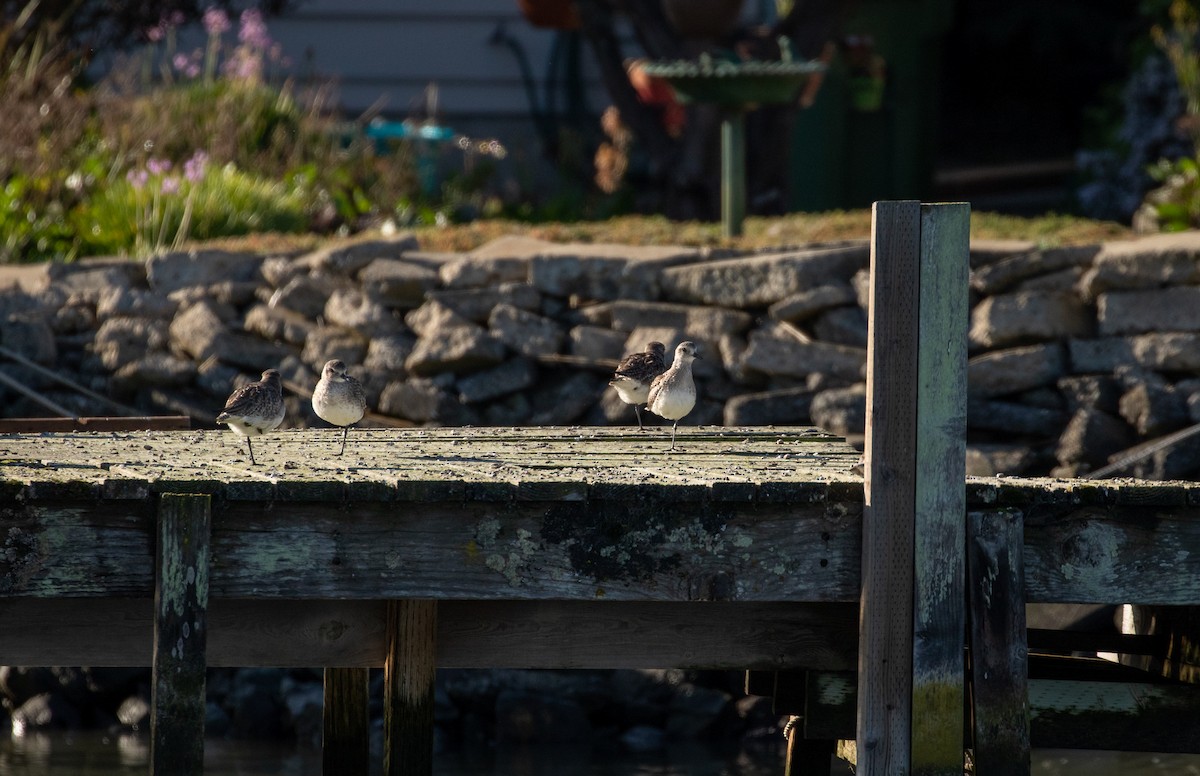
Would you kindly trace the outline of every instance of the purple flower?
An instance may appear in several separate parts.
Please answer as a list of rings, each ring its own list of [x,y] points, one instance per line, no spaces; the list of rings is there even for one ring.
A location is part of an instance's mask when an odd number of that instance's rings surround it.
[[[256,9],[249,9],[242,12],[240,19],[239,42],[259,51],[265,51],[270,48],[272,41],[268,32],[261,12]]]
[[[142,169],[130,169],[126,176],[127,181],[136,189],[140,190],[146,183],[149,176],[146,170]]]
[[[147,169],[151,175],[161,175],[171,169],[171,163],[169,160],[156,158],[150,158],[147,163]]]
[[[179,191],[180,185],[180,181],[178,177],[174,176],[170,176],[163,179],[161,185],[161,190],[163,194],[173,194]]]
[[[172,62],[174,68],[189,78],[195,78],[199,76],[201,69],[200,65],[203,55],[202,50],[196,49],[190,54],[178,53],[173,57]]]
[[[207,8],[203,15],[203,24],[207,32],[211,36],[218,36],[227,31],[230,27],[229,19],[224,10],[214,7]]]
[[[162,40],[165,36],[165,30],[161,21],[158,25],[145,29],[145,36],[149,42],[157,42]]]
[[[206,170],[208,159],[208,154],[202,150],[197,150],[184,164],[184,174],[187,180],[193,183],[199,182],[204,176]]]

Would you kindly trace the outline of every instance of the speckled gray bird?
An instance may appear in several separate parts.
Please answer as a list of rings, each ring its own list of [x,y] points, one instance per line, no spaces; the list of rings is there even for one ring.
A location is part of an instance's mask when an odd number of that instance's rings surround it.
[[[684,341],[676,347],[673,363],[664,373],[654,379],[651,385],[647,400],[647,408],[655,414],[666,419],[673,421],[671,444],[671,450],[675,450],[675,443],[678,421],[692,410],[696,402],[697,392],[692,373],[692,362],[699,357],[696,345],[690,341]]]
[[[321,377],[312,395],[312,406],[318,417],[332,424],[343,428],[342,443],[339,456],[344,453],[349,427],[357,423],[364,417],[366,409],[366,399],[362,385],[358,380],[347,373],[347,368],[343,360],[328,360],[324,365]]]
[[[282,383],[279,371],[275,369],[267,369],[261,374],[261,379],[238,388],[229,397],[222,412],[216,417],[216,422],[226,424],[235,432],[245,438],[252,465],[257,465],[253,452],[250,437],[264,434],[278,427],[284,419],[285,407],[282,395]]]
[[[660,342],[649,342],[645,351],[628,355],[619,363],[609,384],[613,388],[624,403],[633,405],[640,430],[644,428],[640,413],[640,406],[647,402],[651,382],[666,370],[665,355],[665,346]]]

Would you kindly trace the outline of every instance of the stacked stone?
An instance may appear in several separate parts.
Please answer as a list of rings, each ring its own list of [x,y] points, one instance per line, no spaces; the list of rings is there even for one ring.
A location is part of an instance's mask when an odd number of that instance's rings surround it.
[[[365,385],[371,409],[395,423],[421,425],[631,424],[634,415],[606,385],[618,359],[653,342],[697,341],[703,358],[694,365],[701,399],[684,424],[767,425],[814,424],[855,439],[864,429],[869,251],[865,241],[803,246],[744,255],[677,246],[561,245],[523,237],[502,238],[469,253],[429,253],[411,235],[332,246],[308,254],[269,256],[211,250],[169,254],[141,263],[105,258],[47,267],[44,289],[0,291],[0,344],[97,393],[152,413],[179,412],[207,428],[231,389],[273,365],[290,385],[311,391],[326,359],[342,359]],[[968,430],[970,472],[980,474],[1086,474],[1131,450],[1200,420],[1200,235],[1183,233],[1098,245],[1041,249],[1023,240],[972,244]],[[113,409],[13,361],[4,370],[45,397],[82,415],[113,414]],[[1122,472],[1157,478],[1183,477],[1200,468],[1200,441],[1184,439]],[[47,411],[8,388],[1,388],[7,417],[46,416]],[[315,424],[306,396],[288,391],[288,426]]]

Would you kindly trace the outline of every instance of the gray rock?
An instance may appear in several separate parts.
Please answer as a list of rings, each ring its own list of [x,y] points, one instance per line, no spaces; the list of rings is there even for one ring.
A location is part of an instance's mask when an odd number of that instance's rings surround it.
[[[1173,285],[1200,283],[1200,242],[1194,232],[1158,234],[1134,240],[1108,242],[1104,245],[1081,282],[1081,287],[1087,298],[1095,299],[1102,293],[1115,289],[1145,289]]]
[[[865,434],[867,388],[865,383],[859,383],[849,387],[822,391],[815,394],[810,405],[810,415],[814,424],[831,433],[853,440],[861,438]]]
[[[389,383],[382,392],[379,401],[379,410],[384,414],[423,423],[434,423],[444,425],[470,425],[477,422],[478,416],[454,397],[449,390],[453,383],[452,376],[444,375],[434,379],[416,378]]]
[[[607,386],[607,379],[588,373],[578,372],[561,381],[548,382],[540,386],[530,400],[534,413],[530,419],[530,425],[550,426],[571,424],[584,415],[600,396]]]
[[[996,348],[1033,342],[1041,342],[1071,337],[1087,337],[1093,329],[1091,314],[1081,300],[1071,295],[1028,292],[991,296],[983,300],[971,311],[970,342],[974,347]]]
[[[1086,267],[1071,267],[1060,271],[1032,277],[1019,283],[1014,290],[1020,292],[1063,293],[1069,294],[1077,293],[1082,279],[1086,271]]]
[[[811,424],[810,408],[813,400],[813,393],[806,388],[794,388],[754,393],[740,394],[727,400],[724,406],[723,423],[727,426],[752,426],[782,424]]]
[[[990,477],[995,476],[1015,476],[1023,474],[1031,468],[1036,461],[1036,454],[1027,446],[1016,444],[990,443],[968,443],[966,447],[966,472],[968,476]]]
[[[114,286],[101,292],[97,301],[96,308],[97,315],[102,318],[117,316],[167,319],[173,317],[177,309],[177,303],[168,297],[138,288]]]
[[[344,287],[325,277],[313,277],[309,275],[298,275],[287,282],[284,286],[273,293],[268,303],[272,307],[283,307],[301,314],[306,318],[315,320],[325,312],[325,304],[334,288]]]
[[[260,274],[269,286],[274,289],[281,288],[295,277],[306,275],[309,271],[308,267],[303,261],[287,256],[271,256],[264,259],[260,267]]]
[[[438,273],[430,268],[400,259],[380,258],[373,261],[360,271],[358,279],[363,286],[370,289],[371,294],[383,304],[395,309],[407,309],[419,306],[424,300],[426,293],[438,285]]]
[[[652,299],[658,296],[659,271],[664,267],[691,260],[697,255],[694,249],[665,246],[640,246],[597,244],[580,244],[564,245],[545,243],[531,259],[529,281],[542,292],[555,296],[602,300],[621,299]]]
[[[606,328],[588,325],[574,326],[568,333],[569,352],[573,355],[598,361],[610,360],[618,361],[625,356],[626,334]]]
[[[351,289],[339,289],[332,292],[325,306],[324,316],[327,323],[355,331],[365,337],[380,336],[399,333],[404,325],[390,310],[363,291]]]
[[[583,708],[575,701],[536,693],[511,690],[503,690],[498,695],[495,706],[495,733],[497,745],[502,746],[554,745],[587,743],[593,735],[592,727]]]
[[[1017,284],[1042,276],[1065,271],[1073,271],[1090,266],[1102,247],[1098,244],[1094,245],[1059,247],[1016,254],[979,268],[971,274],[970,283],[972,289],[982,294],[991,295],[1007,291]]]
[[[12,351],[36,363],[49,366],[55,364],[58,358],[58,349],[55,335],[47,316],[28,314],[13,314],[0,322],[0,344]]]
[[[968,392],[970,396],[985,398],[1006,395],[1054,384],[1065,375],[1066,361],[1063,349],[1058,343],[1043,344],[995,351],[971,358],[968,362],[967,370]]]
[[[370,339],[363,365],[365,369],[389,380],[404,377],[406,373],[405,361],[411,353],[415,344],[415,338],[407,334],[394,334]]]
[[[635,725],[625,730],[620,737],[621,744],[628,750],[634,752],[650,752],[662,750],[666,747],[667,738],[666,733],[663,729],[647,725]]]
[[[146,275],[150,288],[157,293],[166,294],[186,287],[207,286],[226,281],[251,281],[258,277],[263,258],[256,254],[215,250],[202,250],[198,251],[173,252],[152,257],[146,262]]]
[[[798,292],[768,307],[768,313],[771,318],[796,323],[809,319],[829,309],[850,304],[857,304],[857,294],[850,282],[824,284]]]
[[[305,256],[302,260],[310,268],[336,275],[353,276],[377,259],[400,259],[409,251],[416,251],[419,247],[419,242],[413,233],[401,233],[392,238],[386,239],[368,239],[357,242],[331,245],[317,250]]]
[[[967,426],[969,430],[1002,432],[1011,435],[1024,435],[1042,437],[1049,436],[1066,423],[1067,415],[1063,410],[1031,406],[1015,402],[990,400],[981,398],[970,398],[967,407]]]
[[[1179,286],[1171,288],[1137,291],[1117,291],[1100,294],[1097,300],[1098,333],[1103,336],[1115,336],[1165,331],[1188,332],[1200,331],[1200,286]]]
[[[803,342],[796,338],[773,328],[765,327],[750,333],[748,346],[743,354],[740,369],[745,372],[773,376],[806,377],[809,373],[818,372],[854,380],[865,377],[866,352],[862,349],[816,342]]]
[[[1073,415],[1060,436],[1055,453],[1060,465],[1084,464],[1090,467],[1099,467],[1107,463],[1110,456],[1127,448],[1136,440],[1135,432],[1122,420],[1099,410],[1081,409]]]
[[[263,370],[277,366],[287,356],[294,353],[294,348],[284,345],[265,341],[258,337],[242,331],[223,331],[218,334],[213,343],[214,355],[224,362],[241,367],[254,374],[256,380]]]
[[[169,327],[171,344],[174,349],[188,354],[198,361],[203,361],[217,354],[216,343],[219,335],[227,330],[224,322],[210,303],[202,302],[186,308],[177,313]],[[128,327],[120,334],[122,342],[143,334],[146,330],[157,327],[143,321],[140,325]],[[127,357],[121,358],[126,354],[135,352],[122,346],[122,353],[109,356],[101,355],[110,369],[117,368],[114,359],[125,361],[133,359]],[[118,320],[139,321],[143,319],[111,319],[103,324],[97,336],[97,352],[100,353],[101,334]],[[146,346],[144,339],[140,347],[141,352],[145,352]],[[137,348],[137,341],[133,339],[132,345]]]
[[[244,329],[270,341],[281,341],[302,346],[315,325],[309,319],[290,309],[282,306],[274,307],[264,304],[257,304],[249,309],[245,316]]]
[[[1121,396],[1119,403],[1119,414],[1141,437],[1155,437],[1164,435],[1180,428],[1190,422],[1185,398],[1169,386],[1154,385],[1143,382],[1133,386]]]
[[[672,328],[686,331],[689,337],[716,342],[722,335],[742,333],[753,324],[753,317],[742,311],[700,306],[645,301],[617,300],[608,304],[611,328],[628,332],[640,327]]]
[[[474,328],[479,329],[476,325],[446,305],[436,300],[430,300],[421,306],[407,313],[405,317],[405,321],[409,328],[419,336],[427,336],[432,335],[441,330],[454,327]]]
[[[478,327],[470,325],[439,328],[432,333],[418,338],[405,364],[406,370],[413,375],[427,376],[445,372],[464,374],[495,366],[505,359],[505,348],[503,343]]]
[[[148,354],[134,361],[125,364],[116,370],[112,377],[111,384],[115,391],[128,394],[147,388],[172,388],[190,384],[196,376],[196,367],[194,362],[160,352]]]
[[[337,326],[320,325],[313,328],[308,334],[300,357],[313,371],[319,374],[325,362],[331,359],[339,359],[348,364],[358,364],[363,362],[367,349],[367,340],[356,332]]]
[[[97,319],[94,307],[73,297],[70,301],[54,310],[50,322],[52,330],[59,336],[94,331],[97,323]]]
[[[970,240],[969,253],[970,268],[977,269],[1019,255],[1030,253],[1037,248],[1037,243],[1029,240],[1013,239],[981,239],[975,238]]]
[[[69,263],[52,262],[46,265],[46,272],[53,285],[71,294],[77,294],[95,304],[103,292],[111,288],[145,287],[147,280],[145,263],[132,261],[126,258],[88,258],[77,262]]]
[[[488,321],[488,328],[498,339],[514,351],[530,357],[560,352],[565,333],[555,321],[509,305],[500,305],[493,309]]]
[[[535,383],[537,376],[537,370],[533,361],[523,358],[506,361],[493,368],[472,374],[457,381],[458,398],[461,403],[475,403],[487,401],[526,389]]]
[[[802,251],[793,251],[669,268],[663,271],[660,280],[664,295],[668,300],[696,304],[708,304],[737,309],[766,307],[803,290],[838,279],[847,279],[868,262],[869,254],[867,246],[860,246]]]
[[[851,278],[850,283],[855,292],[856,297],[859,307],[865,311],[869,311],[870,307],[870,300],[871,278],[869,267],[858,270]]]
[[[1188,372],[1200,370],[1200,335],[1193,333],[1166,332],[1140,335],[1128,338],[1107,338],[1091,340],[1071,339],[1068,344],[1072,372],[1078,373],[1111,373],[1124,365],[1135,364],[1160,372]]]
[[[467,319],[477,323],[485,323],[495,307],[502,304],[529,311],[538,311],[542,303],[542,295],[532,286],[526,283],[503,283],[498,285],[481,288],[433,291],[427,295],[429,299],[436,301]]]
[[[817,339],[826,343],[866,348],[868,341],[868,322],[866,313],[856,305],[830,309],[819,315],[812,324],[812,332]]]
[[[520,393],[516,393],[488,403],[484,408],[484,422],[490,426],[517,426],[526,424],[532,414],[532,408],[526,396]]]
[[[240,371],[213,358],[200,363],[197,369],[195,382],[197,386],[212,397],[223,400],[232,392],[240,375]]]
[[[1175,444],[1155,452],[1148,457],[1140,460],[1120,473],[1123,475],[1155,480],[1194,480],[1196,475],[1200,470],[1200,437],[1193,436],[1180,441]]]
[[[487,288],[506,283],[523,283],[528,281],[530,258],[526,256],[490,256],[479,254],[468,254],[443,264],[439,270],[440,283],[447,289],[460,289]]]
[[[1058,390],[1065,400],[1067,410],[1072,414],[1081,409],[1088,408],[1100,410],[1110,414],[1117,414],[1119,401],[1122,391],[1119,382],[1110,375],[1072,375],[1060,379],[1057,384]]]

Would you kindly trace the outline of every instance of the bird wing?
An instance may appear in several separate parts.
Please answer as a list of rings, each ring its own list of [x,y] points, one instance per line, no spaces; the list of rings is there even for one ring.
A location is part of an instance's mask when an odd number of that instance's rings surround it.
[[[223,413],[242,414],[254,404],[258,396],[267,388],[258,382],[243,386],[232,393],[224,406]]]

